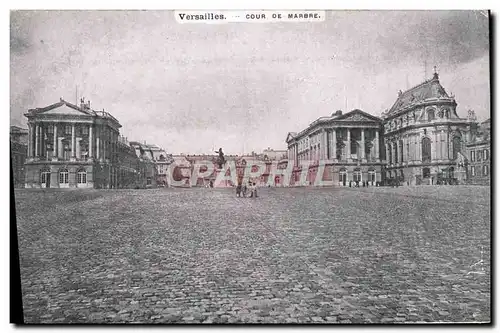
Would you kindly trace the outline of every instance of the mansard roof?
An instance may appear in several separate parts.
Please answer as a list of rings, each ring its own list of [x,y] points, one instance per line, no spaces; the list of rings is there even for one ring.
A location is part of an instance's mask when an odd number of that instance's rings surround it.
[[[403,109],[412,104],[415,104],[429,99],[438,98],[450,98],[450,97],[440,83],[438,74],[434,72],[434,75],[432,79],[424,81],[418,85],[413,87],[406,91],[401,93],[400,94],[395,102],[385,115],[387,117],[396,114],[399,110]]]

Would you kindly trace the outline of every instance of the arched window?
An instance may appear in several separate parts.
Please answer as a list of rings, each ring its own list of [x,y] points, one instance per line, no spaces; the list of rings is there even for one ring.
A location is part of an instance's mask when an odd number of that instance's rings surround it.
[[[432,109],[427,111],[427,115],[428,121],[433,121],[435,118],[435,111]]]
[[[376,180],[376,175],[374,170],[372,169],[368,171],[368,181],[372,182],[373,184]]]
[[[461,150],[461,139],[459,136],[455,136],[453,139],[452,143],[453,147],[453,159],[456,159],[458,156],[458,154]]]
[[[67,169],[61,169],[59,172],[59,183],[62,184],[68,184],[69,182],[69,173]]]
[[[431,160],[431,140],[428,138],[426,137],[422,139],[422,161],[425,162],[430,162]]]
[[[403,146],[403,140],[400,140],[399,143],[399,152],[398,150],[399,154],[400,162],[403,163],[403,158],[404,156],[403,151],[404,153]]]
[[[362,180],[361,172],[358,168],[354,170],[353,175],[353,180],[356,182],[361,182]]]
[[[50,176],[51,172],[49,168],[45,168],[41,170],[40,177],[40,182],[42,185],[42,187],[48,187],[46,186],[50,184]]]
[[[79,169],[77,172],[77,183],[80,184],[86,184],[87,182],[87,173],[85,169]]]

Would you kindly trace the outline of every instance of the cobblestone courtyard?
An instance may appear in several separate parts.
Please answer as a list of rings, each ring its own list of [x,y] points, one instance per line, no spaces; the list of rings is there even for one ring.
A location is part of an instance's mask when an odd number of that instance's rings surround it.
[[[479,322],[490,321],[490,189],[485,187],[434,186],[411,188],[264,188],[256,199],[236,198],[232,189],[87,190],[47,191],[20,190],[15,192],[25,322],[31,323],[348,323]],[[484,247],[485,275],[469,272],[481,270],[479,266],[469,267],[481,259],[481,247]]]

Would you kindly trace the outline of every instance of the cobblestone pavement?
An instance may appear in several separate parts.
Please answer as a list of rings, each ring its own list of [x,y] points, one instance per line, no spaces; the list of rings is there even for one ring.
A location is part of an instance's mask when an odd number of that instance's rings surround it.
[[[22,286],[25,321],[30,323],[373,323],[456,322],[490,322],[490,189],[485,187],[436,186],[412,188],[263,188],[256,199],[236,198],[232,189],[78,190],[45,191],[21,190],[15,192],[17,212]],[[481,259],[481,245],[484,249],[485,274],[479,274],[481,266],[469,267]]]

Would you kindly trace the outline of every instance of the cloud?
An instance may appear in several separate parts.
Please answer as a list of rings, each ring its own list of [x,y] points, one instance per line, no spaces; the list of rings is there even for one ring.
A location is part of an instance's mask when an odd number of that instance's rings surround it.
[[[243,149],[283,148],[286,132],[300,130],[317,118],[345,108],[346,99],[350,110],[357,107],[377,115],[395,101],[397,90],[419,83],[430,75],[432,66],[437,64],[447,91],[455,92],[460,105],[489,111],[489,95],[464,86],[468,84],[482,90],[490,83],[485,65],[489,61],[488,21],[474,12],[426,11],[401,12],[361,11],[329,12],[325,22],[296,24],[236,24],[214,25],[196,24],[184,25],[176,24],[171,11],[21,11],[11,13],[11,121],[18,123],[25,121],[23,114],[27,109],[52,104],[61,97],[71,101],[76,100],[76,89],[98,109],[104,108],[118,118],[130,140],[145,140],[164,146],[172,152],[192,152],[211,151],[212,142],[220,142],[229,151],[239,152]]]

